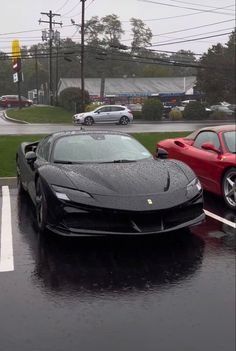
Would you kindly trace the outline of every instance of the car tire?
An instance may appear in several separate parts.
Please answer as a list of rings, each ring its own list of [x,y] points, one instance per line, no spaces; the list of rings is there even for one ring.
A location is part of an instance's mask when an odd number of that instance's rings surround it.
[[[84,124],[88,126],[90,126],[94,124],[94,121],[92,117],[90,116],[86,117],[84,120]]]
[[[224,200],[227,206],[232,209],[236,210],[236,168],[234,167],[233,167],[226,171],[226,172],[223,178],[222,183],[222,191]]]
[[[123,125],[127,125],[129,122],[129,118],[126,116],[122,116],[119,121],[119,124]]]
[[[25,103],[25,107],[29,107],[29,104],[27,103]]]
[[[48,214],[46,198],[44,193],[41,180],[40,181],[40,177],[36,182],[36,213],[37,223],[38,229],[40,233],[44,233],[46,229]]]
[[[10,102],[9,104],[8,102],[7,107],[10,108],[11,106]]]
[[[17,184],[18,194],[22,194],[26,192],[26,190],[23,185],[21,180],[19,168],[18,162],[17,161],[16,172],[17,180]]]

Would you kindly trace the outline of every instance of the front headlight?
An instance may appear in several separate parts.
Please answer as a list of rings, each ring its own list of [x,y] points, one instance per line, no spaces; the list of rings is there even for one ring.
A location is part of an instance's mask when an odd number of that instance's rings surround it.
[[[202,187],[200,182],[198,178],[194,178],[196,179],[192,179],[194,180],[190,182],[187,186],[187,195],[188,197],[192,197],[194,196],[202,190]]]
[[[58,199],[67,201],[71,201],[71,197],[76,196],[82,197],[85,198],[91,198],[91,196],[89,193],[82,191],[70,188],[62,187],[54,185],[52,185],[52,188],[55,194]]]

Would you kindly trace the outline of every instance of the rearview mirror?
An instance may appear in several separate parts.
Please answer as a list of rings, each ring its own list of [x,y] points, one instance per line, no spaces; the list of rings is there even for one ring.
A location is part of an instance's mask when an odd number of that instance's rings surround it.
[[[28,164],[33,164],[37,158],[36,153],[34,151],[30,151],[26,153],[25,156],[26,160]]]
[[[167,159],[168,157],[168,153],[165,149],[161,148],[157,148],[156,153],[156,157],[160,159]]]

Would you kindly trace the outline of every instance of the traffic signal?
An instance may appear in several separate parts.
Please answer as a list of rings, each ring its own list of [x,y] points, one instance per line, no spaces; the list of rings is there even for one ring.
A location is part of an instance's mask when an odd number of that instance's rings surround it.
[[[12,68],[13,66],[13,71],[16,72],[20,72],[21,70],[21,58],[14,58],[13,60],[13,64]]]

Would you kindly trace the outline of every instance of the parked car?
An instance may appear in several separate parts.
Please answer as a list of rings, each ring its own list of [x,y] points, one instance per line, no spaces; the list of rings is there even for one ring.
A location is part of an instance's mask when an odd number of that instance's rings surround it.
[[[91,125],[95,123],[106,123],[104,122],[113,123],[118,123],[122,125],[126,125],[131,122],[133,121],[133,115],[131,111],[125,106],[119,105],[105,105],[100,107],[99,107],[92,111],[83,113],[75,114],[73,117],[73,122],[76,124],[80,124]]]
[[[228,107],[229,106],[221,105],[214,105],[210,106],[211,111],[217,111],[225,113],[227,115],[232,116],[234,113],[235,112]]]
[[[234,112],[236,112],[236,104],[231,104],[227,107]]]
[[[159,150],[156,158],[141,144],[137,140],[125,133],[102,131],[65,131],[55,133],[46,137],[39,142],[25,142],[21,144],[16,156],[17,176],[19,190],[27,190],[35,206],[38,226],[40,232],[49,229],[58,234],[71,236],[84,235],[104,235],[108,234],[131,235],[153,234],[168,232],[200,223],[204,219],[202,189],[199,181],[194,172],[184,163],[175,160],[161,159],[166,157],[166,152]]]
[[[6,108],[15,107],[19,107],[19,106],[23,107],[27,107],[32,105],[33,103],[33,101],[28,99],[23,96],[21,96],[21,105],[20,103],[18,95],[4,95],[0,97],[0,106]]]
[[[193,169],[199,178],[205,190],[212,192],[223,197],[227,206],[232,209],[236,209],[236,125],[220,125],[222,126],[206,127],[194,132],[188,136],[183,138],[167,139],[157,143],[157,147],[160,147],[168,151],[169,157],[183,161]]]
[[[134,103],[136,104],[129,104],[128,103],[127,108],[132,112],[142,111],[142,104],[138,103]]]

